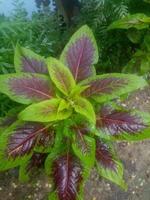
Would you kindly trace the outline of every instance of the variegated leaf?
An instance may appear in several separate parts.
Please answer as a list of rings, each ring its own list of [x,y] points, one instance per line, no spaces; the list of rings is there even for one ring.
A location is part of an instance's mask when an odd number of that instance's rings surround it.
[[[91,30],[88,26],[84,25],[86,26],[81,27],[72,37],[69,42],[64,49],[64,50],[61,55],[60,59],[65,65],[69,67],[76,81],[78,82],[87,78],[93,75],[94,74],[95,75],[94,69],[93,65],[97,63],[98,61],[98,50],[96,42],[93,34]]]
[[[76,200],[78,191],[79,191],[79,187],[82,180],[82,176],[81,172],[82,172],[81,166],[79,164],[74,158],[72,155],[67,154],[65,155],[60,157],[56,160],[54,161],[53,166],[53,171],[54,183],[57,191],[58,197],[59,200]]]
[[[68,68],[64,66],[61,62],[54,58],[49,58],[47,61],[48,65],[48,69],[52,80],[56,86],[60,91],[66,95],[68,95],[75,86],[75,81],[71,73]]]
[[[65,109],[61,111],[58,110],[60,105],[61,99],[57,99],[55,98],[53,99],[44,101],[40,103],[34,104],[29,106],[19,114],[19,118],[24,121],[28,121],[43,122],[49,122],[58,120],[62,120],[67,118],[71,115],[72,111],[71,109]]]
[[[96,164],[98,171],[100,175],[101,176],[119,185],[124,189],[128,188],[127,187],[123,179],[123,167],[121,163],[115,156],[113,151],[109,145],[109,144],[102,142],[104,141],[97,140],[96,147]]]
[[[81,83],[81,85],[88,86],[88,88],[81,94],[86,97],[90,97],[101,103],[118,97],[124,94],[128,94],[128,93],[143,87],[147,85],[146,81],[142,78],[135,75],[123,74],[117,74],[113,73],[115,74],[108,74],[96,76],[95,77]]]
[[[15,50],[15,56],[14,60],[15,68],[17,73],[24,72],[35,73],[44,74],[48,74],[48,71],[46,61],[44,58],[44,57],[41,56],[28,49],[21,47],[18,43]]]
[[[103,107],[99,113],[97,115],[97,128],[104,134],[109,135],[115,139],[132,140],[140,140],[148,138],[150,138],[150,124],[149,126],[150,120],[150,115],[146,113],[138,112],[123,111],[119,110],[114,110],[109,107]]]
[[[7,95],[13,100],[23,104],[29,104],[41,101],[48,99],[50,99],[54,96],[54,92],[51,83],[48,77],[44,75],[33,74],[21,73],[19,74],[15,74],[1,75],[0,78],[0,92],[1,92]]]

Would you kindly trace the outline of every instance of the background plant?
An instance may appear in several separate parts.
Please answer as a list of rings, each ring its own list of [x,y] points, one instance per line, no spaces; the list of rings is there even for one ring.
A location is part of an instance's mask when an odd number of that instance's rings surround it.
[[[150,114],[133,110],[126,110],[116,105],[112,101],[122,95],[127,95],[131,92],[147,85],[146,81],[142,78],[135,75],[114,73],[101,75],[96,75],[94,66],[98,61],[98,50],[96,42],[91,29],[87,26],[82,26],[73,36],[62,52],[59,60],[52,57],[45,58],[26,48],[21,47],[18,43],[15,49],[15,56],[14,60],[15,68],[15,73],[6,74],[0,76],[0,92],[6,95],[18,104],[17,108],[11,110],[5,118],[1,119],[0,152],[0,170],[2,171],[19,166],[19,180],[24,181],[29,180],[33,170],[35,171],[44,164],[46,173],[50,176],[53,181],[53,187],[48,199],[70,200],[83,199],[83,186],[89,175],[92,168],[96,167],[98,172],[101,176],[110,180],[119,185],[124,189],[127,189],[123,176],[123,167],[115,152],[113,145],[113,141],[119,140],[130,141],[136,141],[146,139],[150,137]]]

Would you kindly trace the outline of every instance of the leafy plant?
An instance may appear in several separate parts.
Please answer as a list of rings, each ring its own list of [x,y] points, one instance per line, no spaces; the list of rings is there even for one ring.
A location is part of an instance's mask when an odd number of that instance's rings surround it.
[[[149,61],[150,49],[149,29],[150,21],[150,17],[149,17],[144,14],[139,13],[139,14],[130,15],[126,17],[123,19],[115,21],[108,27],[108,30],[120,29],[124,29],[127,30],[126,34],[128,38],[132,43],[136,44],[140,45],[139,46],[133,55],[131,59],[128,63],[123,69],[123,72],[129,72],[136,73],[140,75],[144,75],[147,79],[149,79],[150,67],[150,59]]]
[[[6,95],[15,101],[23,105],[10,112],[5,118],[1,119],[0,152],[0,170],[3,171],[15,167],[20,166],[19,177],[21,181],[25,181],[29,179],[35,169],[44,165],[46,173],[53,178],[53,188],[48,199],[65,200],[83,199],[83,186],[89,175],[92,168],[96,167],[99,174],[102,176],[126,189],[127,187],[123,178],[123,167],[117,156],[112,142],[117,140],[134,141],[150,138],[150,114],[132,110],[125,110],[115,104],[113,100],[123,95],[127,95],[131,92],[147,85],[146,81],[142,78],[135,75],[114,73],[112,74],[96,75],[94,66],[98,61],[98,50],[96,42],[92,32],[89,27],[85,25],[76,32],[64,49],[59,60],[52,57],[46,59],[34,53],[30,50],[17,45],[15,52],[15,67],[16,73],[4,75],[0,75],[0,92]]]

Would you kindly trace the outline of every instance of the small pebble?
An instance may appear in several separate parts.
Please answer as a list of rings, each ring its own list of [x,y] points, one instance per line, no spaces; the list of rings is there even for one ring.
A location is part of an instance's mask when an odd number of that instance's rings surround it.
[[[12,183],[12,186],[15,190],[17,187],[18,186],[14,183]]]

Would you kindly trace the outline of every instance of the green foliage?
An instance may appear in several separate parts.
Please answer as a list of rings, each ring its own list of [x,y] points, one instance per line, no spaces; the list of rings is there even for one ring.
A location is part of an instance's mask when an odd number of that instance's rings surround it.
[[[135,15],[130,15],[123,19],[113,22],[108,28],[108,30],[117,29],[127,29],[126,35],[131,42],[137,45],[139,45],[139,48],[135,50],[135,52],[130,60],[123,69],[123,72],[132,73],[134,73],[145,76],[145,78],[149,79],[150,66],[149,55],[149,28],[150,18],[144,14],[133,14]]]
[[[110,107],[111,101],[123,95],[127,95],[134,90],[140,89],[147,85],[146,81],[141,77],[134,75],[116,73],[100,75],[93,73],[93,65],[98,62],[98,48],[93,34],[91,30],[88,26],[83,26],[72,36],[69,42],[64,49],[61,59],[59,60],[52,57],[44,58],[27,49],[21,47],[17,44],[15,55],[15,65],[16,73],[0,75],[0,92],[5,95],[24,106],[13,111],[16,118],[12,120],[10,114],[5,118],[0,120],[0,170],[3,171],[15,167],[19,167],[19,179],[26,182],[31,177],[33,168],[35,172],[45,164],[45,172],[50,176],[53,183],[53,190],[49,197],[50,199],[59,200],[83,199],[83,185],[89,176],[92,169],[96,167],[101,176],[119,185],[124,189],[127,189],[123,176],[123,167],[112,147],[112,141],[119,140],[137,141],[150,138],[150,115],[145,113],[131,111],[122,109],[116,105]]]

